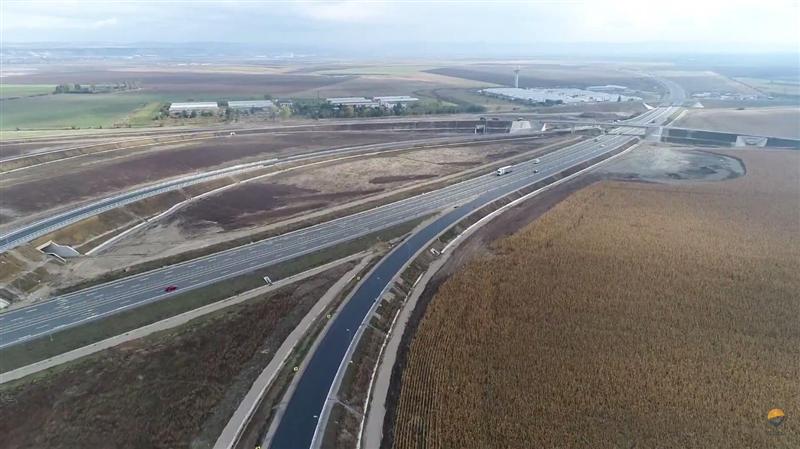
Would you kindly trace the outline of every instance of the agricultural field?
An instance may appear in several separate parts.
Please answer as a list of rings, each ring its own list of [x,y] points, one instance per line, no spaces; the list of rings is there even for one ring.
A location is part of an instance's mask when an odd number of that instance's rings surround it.
[[[0,129],[10,131],[19,129],[24,131],[121,127],[142,127],[177,124],[170,121],[152,121],[161,104],[177,101],[207,101],[260,99],[267,95],[283,98],[310,99],[341,96],[414,95],[425,101],[443,101],[442,105],[488,105],[490,111],[515,109],[513,105],[497,100],[487,100],[469,92],[478,88],[508,85],[514,81],[510,64],[475,64],[444,67],[410,63],[392,65],[380,64],[349,64],[265,66],[209,66],[163,65],[155,67],[131,66],[78,66],[54,67],[35,73],[21,73],[8,77],[7,91],[12,92],[39,92],[56,84],[77,83],[85,85],[132,82],[141,87],[130,91],[94,94],[65,94],[18,98],[2,105],[3,119]],[[524,64],[521,80],[524,86],[573,85],[579,87],[603,83],[623,84],[637,90],[654,92],[659,88],[650,80],[608,66],[596,65]],[[436,94],[438,89],[449,89],[447,95]],[[219,122],[217,118],[199,123]]]
[[[414,94],[414,92],[441,87],[469,88],[487,84],[425,72],[428,66],[407,65],[387,66],[367,66],[338,65],[334,66],[236,67],[113,67],[59,67],[46,71],[11,76],[1,95],[29,92],[42,92],[42,88],[64,83],[102,84],[132,81],[142,87],[131,91],[103,94],[66,94],[19,98],[12,103],[2,103],[3,119],[0,130],[14,130],[93,128],[119,126],[159,126],[152,118],[161,104],[176,101],[207,101],[261,99],[266,95],[278,97],[304,98]]]
[[[790,418],[800,400],[800,333],[798,292],[800,288],[800,216],[796,205],[800,190],[800,154],[794,151],[724,151],[744,162],[747,174],[726,181],[657,183],[602,181],[573,194],[519,232],[495,242],[447,279],[436,291],[412,340],[402,377],[392,439],[384,442],[395,448],[645,447],[650,448],[770,447],[786,449],[800,447],[800,423]],[[787,409],[790,417],[777,432],[766,423],[767,411],[774,407]]]
[[[0,99],[5,99],[17,97],[24,97],[38,95],[52,94],[56,86],[52,84],[10,84],[0,83]]]
[[[800,81],[762,79],[760,78],[735,78],[736,80],[762,92],[768,95],[775,96],[783,96],[796,97],[800,96]]]
[[[131,91],[103,94],[63,94],[24,98],[2,103],[3,122],[0,127],[4,130],[33,129],[92,128],[118,126],[155,126],[152,121],[152,112],[155,103],[166,103],[176,101],[203,101],[253,99],[262,99],[267,94],[279,96],[343,81],[348,78],[307,75],[287,75],[272,73],[222,72],[201,71],[195,72],[177,71],[76,69],[71,71],[55,71],[21,75],[7,78],[17,86],[40,86],[46,83],[59,84],[65,83],[96,84],[136,81],[142,88]]]
[[[692,71],[670,70],[655,71],[655,74],[675,82],[687,91],[687,95],[691,95],[695,93],[708,92],[720,93],[725,92],[746,95],[758,95],[758,91],[746,85],[712,71]]]
[[[594,85],[613,84],[626,86],[630,89],[648,92],[656,92],[660,90],[659,85],[650,79],[616,69],[615,67],[602,65],[570,64],[519,64],[520,70],[519,82],[521,88],[532,87],[572,87],[583,88]],[[512,86],[514,78],[513,68],[517,65],[507,63],[499,64],[482,63],[443,67],[428,70],[428,72],[447,76],[472,80],[504,86]]]
[[[36,128],[50,128],[57,129],[110,127],[126,123],[126,118],[135,111],[160,98],[159,96],[144,94],[140,92],[120,92],[103,94],[63,94],[21,98],[0,102],[0,106],[3,117],[1,128],[5,130]]]
[[[800,107],[771,107],[767,108],[731,109],[690,109],[673,126],[728,132],[738,132],[777,137],[800,139]]]
[[[0,433],[3,437],[0,447],[17,449],[48,447],[73,448],[183,448],[210,447],[257,375],[269,363],[277,349],[302,318],[328,289],[356,263],[350,262],[245,302],[194,320],[184,325],[129,342],[30,377],[0,386]]]

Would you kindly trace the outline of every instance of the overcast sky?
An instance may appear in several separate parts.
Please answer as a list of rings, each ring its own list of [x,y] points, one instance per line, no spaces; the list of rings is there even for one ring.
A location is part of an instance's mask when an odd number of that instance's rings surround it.
[[[799,51],[798,19],[800,12],[798,1],[674,0],[519,1],[515,2],[465,1],[382,1],[356,0],[332,1],[115,1],[24,1],[2,0],[2,42],[175,42],[208,41],[233,42],[262,45],[294,43],[307,47],[410,46],[479,43],[486,45],[535,46],[545,43],[601,43],[636,44],[659,42],[663,47],[705,50]]]

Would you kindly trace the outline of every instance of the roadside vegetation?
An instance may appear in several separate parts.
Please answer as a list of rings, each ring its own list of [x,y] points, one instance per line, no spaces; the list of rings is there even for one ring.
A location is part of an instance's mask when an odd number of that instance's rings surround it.
[[[0,386],[0,431],[3,447],[24,448],[58,447],[63,448],[113,447],[118,448],[209,448],[252,383],[286,337],[323,294],[356,263],[350,261],[313,277],[192,321],[184,325],[115,347],[43,373]]]
[[[796,201],[800,193],[800,155],[795,152],[762,151],[730,153],[745,160],[747,175],[733,180],[713,183],[661,184],[602,182],[574,194],[525,229],[494,244],[490,252],[470,262],[438,288],[412,341],[403,373],[395,425],[384,445],[396,448],[642,447],[655,448],[761,447],[792,448],[800,446],[799,423],[787,420],[779,431],[771,430],[765,416],[772,407],[789,408],[800,402],[800,336],[798,292],[800,288],[800,222]]]

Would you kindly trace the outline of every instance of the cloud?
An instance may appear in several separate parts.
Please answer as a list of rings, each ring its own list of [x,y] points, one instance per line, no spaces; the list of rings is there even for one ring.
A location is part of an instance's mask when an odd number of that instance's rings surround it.
[[[365,0],[346,0],[319,2],[319,1],[301,0],[294,3],[298,13],[313,20],[331,22],[354,23],[361,23],[373,21],[385,17],[392,4],[385,2]]]
[[[51,15],[26,14],[6,13],[3,23],[5,31],[16,30],[85,30],[90,29],[94,30],[111,27],[118,25],[118,21],[116,17],[86,19]]]
[[[551,43],[626,43],[663,42],[677,44],[722,45],[736,49],[739,43],[765,48],[798,49],[796,18],[800,12],[797,1],[769,0],[672,0],[654,5],[640,0],[574,0],[559,2],[548,0],[462,0],[406,0],[207,0],[196,2],[171,0],[79,1],[0,0],[0,34],[5,41],[106,41],[133,42],[145,40],[181,41],[203,39],[260,44],[276,42],[333,48],[337,46],[399,46],[409,49],[435,43],[525,47],[535,51]]]

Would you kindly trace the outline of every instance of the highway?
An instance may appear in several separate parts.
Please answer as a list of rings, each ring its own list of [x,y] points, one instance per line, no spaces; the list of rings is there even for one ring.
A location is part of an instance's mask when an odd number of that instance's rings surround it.
[[[524,136],[471,135],[460,137],[447,137],[418,139],[399,142],[390,142],[329,149],[283,157],[278,159],[267,159],[193,174],[117,194],[61,213],[55,214],[37,222],[15,229],[0,236],[0,253],[4,252],[35,239],[77,222],[109,210],[121,207],[134,202],[166,192],[205,182],[267,167],[321,158],[330,156],[409,148],[422,149],[438,145],[455,144],[466,144],[478,141],[482,142],[528,138],[535,137],[530,135]]]
[[[344,359],[351,344],[355,341],[358,329],[369,315],[370,310],[406,262],[433,237],[487,203],[567,169],[612,151],[635,139],[621,134],[628,130],[620,128],[617,133],[598,137],[597,141],[586,141],[541,157],[539,166],[529,162],[516,165],[512,173],[504,176],[484,176],[472,181],[479,186],[478,195],[472,197],[455,209],[449,211],[402,243],[389,255],[383,259],[363,281],[339,313],[307,363],[292,395],[289,399],[276,431],[271,441],[264,441],[263,445],[275,449],[294,449],[316,447],[320,444],[319,437],[331,403],[331,388],[345,363]],[[660,124],[678,109],[667,107],[652,110],[631,121],[632,124],[647,123],[653,120]]]
[[[503,177],[487,174],[420,195],[261,241],[99,285],[0,314],[0,349],[45,336],[55,332],[150,303],[170,298],[175,295],[310,253],[456,205],[466,203],[479,196],[489,193],[500,196],[542,179],[552,174],[606,152],[632,138],[625,136],[606,135],[598,138],[599,142],[586,141],[556,151],[540,157],[541,164],[536,166],[531,162],[518,164],[513,172]],[[647,112],[641,117],[669,116],[670,107]],[[165,292],[164,288],[169,285],[179,286],[176,292]],[[540,173],[533,173],[534,168],[540,169]]]

